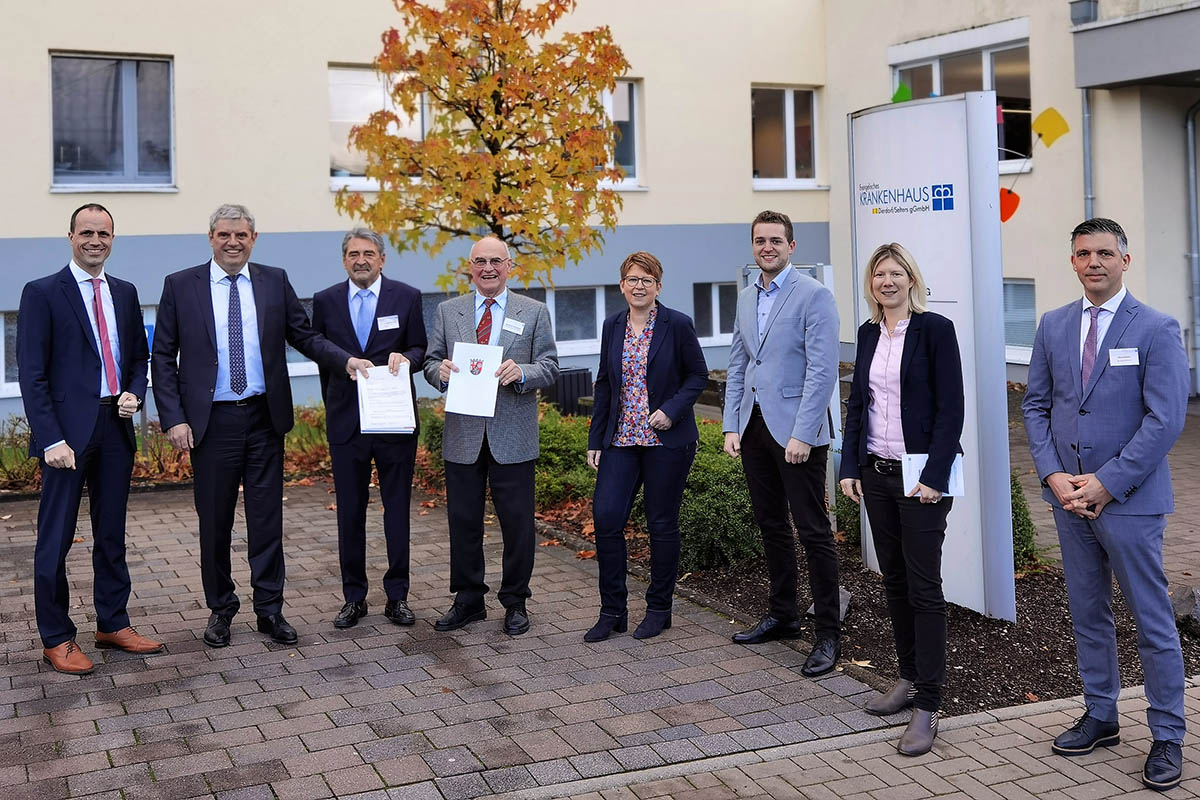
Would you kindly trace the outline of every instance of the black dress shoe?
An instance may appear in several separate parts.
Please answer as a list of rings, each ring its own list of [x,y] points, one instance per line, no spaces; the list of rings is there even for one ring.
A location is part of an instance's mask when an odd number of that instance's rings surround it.
[[[755,644],[782,639],[792,639],[799,638],[802,634],[801,624],[797,621],[783,622],[769,615],[762,618],[757,625],[750,629],[735,633],[732,638],[735,643],[744,644]]]
[[[387,619],[397,625],[412,626],[415,622],[415,616],[409,607],[406,601],[401,600],[387,602],[384,609],[384,614]]]
[[[528,631],[530,627],[530,621],[526,611],[524,603],[518,603],[508,607],[506,612],[503,629],[507,635],[514,636],[522,634]]]
[[[343,629],[355,626],[359,620],[367,614],[367,605],[364,600],[359,602],[351,602],[345,603],[334,619],[333,624],[335,628]]]
[[[228,646],[231,636],[230,630],[231,618],[214,613],[210,617],[203,638],[206,645],[216,648]]]
[[[624,633],[628,628],[628,619],[627,614],[617,615],[609,615],[601,613],[595,625],[584,634],[583,641],[590,643],[599,642],[608,638],[613,632]]]
[[[1070,728],[1055,738],[1052,744],[1053,752],[1066,756],[1078,756],[1090,753],[1097,747],[1114,746],[1120,742],[1119,723],[1115,721],[1109,722],[1092,717],[1089,710]]]
[[[1143,769],[1142,782],[1146,787],[1156,791],[1166,791],[1180,784],[1182,773],[1182,753],[1180,744],[1172,741],[1155,740],[1152,744]]]
[[[258,631],[269,635],[275,642],[286,644],[294,644],[298,638],[297,632],[286,620],[280,612],[269,616],[259,616],[257,620]]]
[[[828,673],[834,669],[840,656],[840,647],[839,640],[835,638],[826,638],[821,640],[814,646],[801,670],[801,674],[806,677],[813,678]]]
[[[482,603],[470,606],[455,602],[451,607],[435,624],[435,630],[442,632],[459,629],[471,622],[486,619],[486,610]]]

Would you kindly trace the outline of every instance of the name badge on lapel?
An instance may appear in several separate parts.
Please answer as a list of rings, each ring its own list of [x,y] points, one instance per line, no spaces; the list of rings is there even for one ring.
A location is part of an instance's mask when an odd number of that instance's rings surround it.
[[[1139,365],[1139,356],[1137,348],[1114,348],[1109,350],[1109,365],[1114,367],[1121,366],[1134,366]]]
[[[398,329],[399,326],[398,315],[390,315],[386,316],[377,317],[377,326],[380,331]]]
[[[518,320],[517,320],[506,317],[503,323],[502,328],[503,330],[512,332],[516,335],[520,336],[523,332],[526,324]]]

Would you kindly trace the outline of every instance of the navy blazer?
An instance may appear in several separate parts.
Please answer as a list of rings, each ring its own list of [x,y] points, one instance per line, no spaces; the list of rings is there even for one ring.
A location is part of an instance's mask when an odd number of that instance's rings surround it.
[[[671,429],[655,431],[663,446],[680,447],[698,440],[698,433],[693,408],[708,379],[708,369],[690,317],[659,303],[648,355],[646,379],[650,413],[660,409],[674,422]],[[603,323],[600,360],[594,391],[594,407],[589,433],[588,450],[602,450],[610,447],[621,411],[622,363],[624,340],[629,313],[628,309],[609,316]]]
[[[99,413],[99,389],[102,373],[101,356],[78,285],[68,265],[57,273],[27,283],[19,305],[17,351],[20,389],[30,430],[29,457],[41,459],[45,447],[63,439],[78,454],[88,445]],[[147,386],[148,349],[140,304],[135,285],[106,273],[116,318],[122,390],[144,399]],[[136,439],[131,418],[122,421],[131,449],[136,448]]]
[[[218,361],[210,281],[210,262],[167,275],[157,313],[151,365],[154,395],[163,431],[184,422],[191,426],[195,443],[199,445],[207,429],[217,379]],[[314,331],[283,269],[250,262],[249,269],[255,305],[268,408],[273,427],[280,436],[293,428],[294,420],[290,380],[287,369],[285,341],[312,360],[330,369],[343,369],[351,356]]]
[[[413,373],[421,371],[427,345],[420,291],[406,284],[383,276],[374,319],[365,349],[360,346],[350,314],[349,301],[349,280],[342,281],[314,295],[312,325],[315,330],[354,356],[368,359],[377,366],[387,365],[390,352],[401,352],[410,362],[410,388],[415,399],[415,387],[412,383]],[[323,397],[326,408],[326,434],[331,444],[344,444],[358,434],[360,425],[356,384],[344,370],[321,366],[319,371]],[[390,316],[397,317],[397,327],[379,330],[377,319]],[[406,434],[379,434],[381,438],[392,439]]]
[[[953,323],[948,318],[933,312],[912,314],[906,334],[901,360],[901,422],[906,453],[927,453],[929,458],[919,480],[924,485],[941,492],[947,491],[951,466],[956,454],[962,452],[959,441],[964,423],[964,393],[960,354]],[[867,321],[859,328],[854,372],[847,407],[840,478],[860,478],[868,459],[867,436],[870,392],[869,381],[870,367],[881,335],[879,324]]]

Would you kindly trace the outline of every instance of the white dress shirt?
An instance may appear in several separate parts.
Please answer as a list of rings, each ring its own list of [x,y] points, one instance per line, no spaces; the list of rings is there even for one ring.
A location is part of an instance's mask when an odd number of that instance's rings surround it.
[[[86,310],[101,363],[98,397],[110,396],[103,356],[103,349],[100,343],[99,327],[94,308],[94,290],[91,281],[93,276],[85,271],[72,259],[69,266],[80,292],[84,307]],[[96,276],[101,280],[100,288],[102,309],[105,319],[109,342],[116,368],[115,384],[121,387],[120,362],[120,346],[112,295],[106,274],[102,268],[100,274]]]
[[[1116,312],[1128,293],[1127,287],[1123,287],[1111,298],[1100,306],[1101,310],[1097,318],[1097,366],[1105,362],[1100,359],[1100,348],[1109,327],[1114,317]],[[1081,369],[1084,349],[1091,319],[1089,310],[1093,304],[1085,296],[1082,301],[1081,310],[1081,327],[1079,361]]]

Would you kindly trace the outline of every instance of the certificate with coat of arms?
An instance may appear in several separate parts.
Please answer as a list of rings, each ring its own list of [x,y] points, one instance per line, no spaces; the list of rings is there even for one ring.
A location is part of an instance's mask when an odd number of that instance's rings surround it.
[[[451,373],[447,389],[445,412],[484,417],[494,417],[499,380],[495,375],[502,361],[503,348],[495,345],[484,345],[468,342],[454,342],[451,359],[459,371]]]

